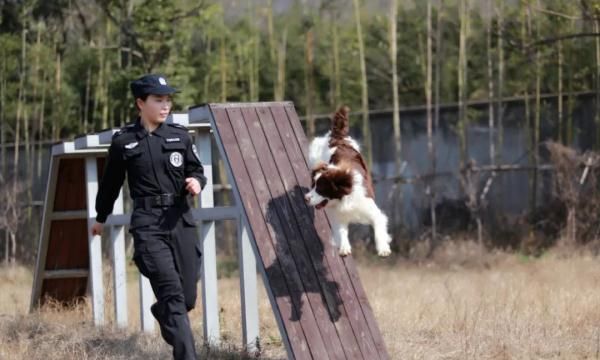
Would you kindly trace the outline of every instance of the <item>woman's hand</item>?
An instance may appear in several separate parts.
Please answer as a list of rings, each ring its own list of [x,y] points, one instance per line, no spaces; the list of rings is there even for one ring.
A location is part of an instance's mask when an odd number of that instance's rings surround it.
[[[199,182],[196,178],[190,177],[189,177],[185,179],[186,185],[186,189],[190,194],[194,195],[194,196],[199,194],[201,190],[201,187]]]
[[[95,222],[92,227],[91,230],[91,234],[95,236],[98,235],[102,235],[104,224],[96,222]]]

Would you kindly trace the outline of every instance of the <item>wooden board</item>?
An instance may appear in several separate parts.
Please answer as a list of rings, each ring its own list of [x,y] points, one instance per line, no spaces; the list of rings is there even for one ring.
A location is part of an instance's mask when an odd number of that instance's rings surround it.
[[[264,268],[265,282],[272,297],[276,316],[283,325],[283,337],[288,346],[289,358],[308,359],[384,359],[389,358],[381,335],[351,257],[342,259],[330,244],[331,230],[326,214],[306,205],[303,197],[310,185],[309,170],[306,157],[307,142],[292,104],[288,102],[209,105],[215,135],[233,178],[237,198],[243,205],[259,260]]]
[[[46,247],[41,247],[46,249],[44,271],[67,270],[89,269],[89,247],[87,239],[87,218],[77,218],[76,219],[60,220],[55,219],[48,222],[49,229]],[[85,170],[85,159],[80,157],[55,159],[59,162],[56,178],[53,203],[49,207],[55,215],[63,212],[86,211]],[[70,303],[86,295],[88,276],[52,278],[43,278],[43,274],[39,274],[42,278],[38,301],[42,304],[51,299],[66,303]],[[103,170],[104,157],[100,157],[98,163],[99,172]]]

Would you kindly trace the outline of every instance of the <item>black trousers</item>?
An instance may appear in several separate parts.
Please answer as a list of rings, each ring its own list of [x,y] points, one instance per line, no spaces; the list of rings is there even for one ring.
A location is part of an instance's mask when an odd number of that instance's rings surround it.
[[[165,341],[173,347],[173,355],[176,360],[196,359],[195,345],[190,323],[187,312],[194,308],[197,296],[197,283],[199,279],[201,260],[201,254],[198,233],[194,224],[187,220],[190,216],[183,218],[180,212],[172,209],[154,209],[149,213],[143,216],[155,216],[157,220],[148,225],[132,228],[130,231],[134,238],[134,260],[140,272],[149,279],[157,301],[151,308],[153,314],[159,323],[161,334]]]

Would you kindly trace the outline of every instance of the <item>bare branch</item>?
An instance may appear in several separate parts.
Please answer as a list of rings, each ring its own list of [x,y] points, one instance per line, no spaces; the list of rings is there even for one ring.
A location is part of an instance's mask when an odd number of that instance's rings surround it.
[[[571,20],[578,20],[583,19],[581,18],[583,17],[570,15],[543,8],[539,7],[535,7],[534,9],[539,12],[560,17]]]
[[[526,50],[537,46],[544,45],[557,42],[559,41],[579,38],[590,37],[596,37],[600,36],[600,33],[596,33],[584,32],[586,33],[567,34],[549,38],[542,39],[525,46]]]

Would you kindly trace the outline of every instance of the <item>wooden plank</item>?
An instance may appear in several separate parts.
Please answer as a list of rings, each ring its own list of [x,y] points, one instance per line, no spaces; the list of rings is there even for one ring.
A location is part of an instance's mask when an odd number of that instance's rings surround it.
[[[230,181],[233,192],[234,200],[239,211],[239,222],[243,223],[246,230],[250,230],[246,211],[242,206],[241,196],[239,190],[235,187],[236,181],[223,144],[216,126],[216,122],[210,109],[208,106],[193,108],[190,115],[193,119],[192,114],[204,116],[204,112],[208,112],[206,119],[201,118],[202,121],[209,121],[209,125],[215,130],[215,141],[220,152],[221,156],[224,160],[224,166],[227,177]],[[288,359],[294,359],[295,357],[293,353],[288,334],[295,331],[288,332],[284,324],[281,312],[277,300],[274,295],[272,288],[268,286],[269,280],[262,261],[257,261],[256,265],[263,279],[263,283],[269,300],[273,310],[275,319],[281,335],[283,343],[288,355]],[[259,258],[259,250],[253,231],[248,231],[244,233],[248,238],[250,244],[255,255],[255,259]]]
[[[379,358],[372,336],[365,332],[368,328],[348,275],[344,269],[344,265],[335,248],[331,244],[331,231],[316,231],[322,223],[323,213],[315,210],[302,202],[306,210],[314,216],[304,227],[310,226],[324,249],[324,255],[335,282],[339,284],[338,293],[343,302],[342,313],[349,318],[350,326],[358,345],[365,358]],[[304,159],[303,152],[295,138],[296,137],[283,107],[272,107],[270,110],[278,121],[274,121],[280,135],[286,146],[280,150],[287,152],[289,167],[285,170],[296,178],[299,188],[304,189],[297,196],[302,196],[310,188],[311,182],[307,165]]]
[[[389,359],[389,355],[385,346],[382,335],[379,328],[365,292],[360,281],[356,267],[351,257],[346,257],[343,260],[347,274],[350,278],[351,283],[360,304],[363,315],[367,323],[369,330],[381,359]],[[300,149],[300,153],[304,156],[305,167],[309,167],[308,157],[307,153],[308,149],[308,142],[299,121],[293,105],[287,103],[284,107],[289,123],[293,130],[296,140],[296,144]],[[325,213],[320,216],[315,216],[315,226],[321,238],[328,239],[331,235],[331,227]],[[304,184],[311,184],[309,182]]]
[[[58,171],[58,180],[55,189],[55,198],[53,212],[72,210],[86,210],[85,183],[85,160],[82,158],[72,158],[70,159],[61,159]]]
[[[255,197],[251,179],[246,168],[232,128],[225,110],[217,108],[211,108],[212,115],[211,120],[214,124],[214,129],[219,146],[222,147],[222,154],[226,160],[234,184],[234,193],[239,205],[242,198],[246,199],[243,215],[246,221],[251,227],[252,232],[251,236],[256,240],[255,244],[259,250],[264,280],[281,333],[288,354],[288,358],[309,359],[311,356],[304,332],[299,322],[285,321],[296,316],[296,305],[287,297],[275,297],[274,293],[281,294],[289,291],[283,272],[282,266],[277,258],[265,223],[261,216],[259,203]],[[265,269],[269,269],[268,274]]]
[[[289,225],[287,219],[279,214],[284,209],[278,209],[276,204],[281,193],[271,193],[268,184],[268,178],[276,176],[276,172],[268,171],[264,172],[258,159],[258,153],[268,151],[268,149],[255,149],[239,108],[228,108],[227,113],[232,127],[235,131],[235,135],[243,157],[244,165],[248,172],[255,197],[259,204],[260,213],[249,221],[254,222],[262,221],[266,227],[277,257],[282,266],[288,287],[288,291],[274,294],[278,296],[290,296],[297,312],[295,317],[290,321],[300,321],[313,358],[324,359],[328,357],[323,337],[317,323],[312,304],[321,300],[319,295],[309,292],[317,286],[309,276],[310,272],[306,271],[307,262],[303,258],[303,254],[294,252],[296,244],[299,240],[293,230],[289,230],[286,225]],[[243,202],[247,203],[249,199],[243,197]]]
[[[309,172],[304,163],[303,159],[294,146],[295,140],[290,128],[282,125],[288,124],[282,106],[274,106],[269,109],[265,108],[257,109],[270,151],[274,155],[278,173],[284,185],[293,214],[293,218],[298,222],[298,227],[310,255],[314,267],[320,279],[324,297],[327,301],[328,319],[332,319],[340,338],[346,358],[355,358],[376,359],[377,355],[374,345],[370,339],[357,338],[347,314],[360,309],[352,306],[354,299],[354,294],[349,294],[340,277],[335,278],[332,273],[339,272],[339,261],[335,252],[332,248],[328,238],[321,239],[316,232],[313,219],[315,210],[305,205],[304,196],[308,186],[297,179],[299,175],[309,179]],[[333,256],[338,262],[330,260]]]
[[[45,266],[45,270],[67,269],[78,268],[85,268],[89,266],[88,257],[87,228],[87,219],[77,219],[75,220],[55,220],[51,222]]]
[[[271,196],[266,216],[273,222],[274,216],[279,219],[283,233],[279,232],[278,244],[287,244],[300,273],[305,293],[309,301],[309,305],[314,314],[320,336],[327,345],[326,350],[330,359],[341,359],[348,358],[345,354],[335,326],[331,320],[332,318],[327,306],[323,304],[323,300],[329,298],[328,303],[333,301],[329,294],[329,285],[323,271],[322,256],[314,246],[319,244],[304,238],[293,209],[293,203],[304,200],[301,192],[299,197],[292,184],[286,184],[285,177],[289,174],[284,174],[275,163],[288,162],[284,147],[271,148],[269,143],[277,141],[281,144],[277,130],[273,127],[268,128],[264,126],[265,115],[270,115],[268,107],[251,108],[243,107],[241,111],[242,117],[230,116],[233,125],[242,138],[249,136],[256,154],[256,158],[246,153],[246,163],[249,168],[254,168],[266,175],[265,180]],[[352,358],[362,358],[361,353],[355,354]],[[233,122],[238,118],[243,121]],[[350,344],[355,341],[349,339]],[[234,113],[233,108],[229,113]]]

